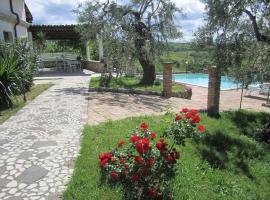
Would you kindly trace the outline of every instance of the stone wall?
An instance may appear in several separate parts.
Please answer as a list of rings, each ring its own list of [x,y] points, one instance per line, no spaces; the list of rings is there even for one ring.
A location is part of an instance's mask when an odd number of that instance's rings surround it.
[[[134,89],[116,88],[98,87],[99,88],[90,87],[89,90],[89,92],[108,92],[119,93],[132,94],[147,95],[164,96],[163,92],[155,91],[146,91],[138,89]],[[184,90],[186,91],[176,92],[172,92],[171,97],[174,97],[187,99],[191,99],[192,94],[192,90]]]
[[[104,63],[103,63],[99,61],[82,61],[82,65],[83,69],[85,69],[98,73],[102,73],[106,71],[104,67]]]

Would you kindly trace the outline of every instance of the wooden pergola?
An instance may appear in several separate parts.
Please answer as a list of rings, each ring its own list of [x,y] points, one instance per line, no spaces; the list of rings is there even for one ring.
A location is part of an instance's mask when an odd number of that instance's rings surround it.
[[[46,33],[45,34],[45,39],[48,40],[80,40],[80,34],[75,30],[76,26],[77,25],[31,25],[29,29],[29,30],[32,34],[32,36],[34,40],[37,38],[37,34],[40,32]],[[85,42],[86,54],[87,60],[90,61],[89,41],[87,41]],[[103,57],[103,46],[101,38],[99,41],[100,61]]]
[[[29,30],[32,32],[33,37],[34,41],[37,37],[37,35],[40,31],[41,32],[45,33],[46,40],[78,40],[80,39],[80,35],[75,29],[76,26],[74,25],[32,25]]]

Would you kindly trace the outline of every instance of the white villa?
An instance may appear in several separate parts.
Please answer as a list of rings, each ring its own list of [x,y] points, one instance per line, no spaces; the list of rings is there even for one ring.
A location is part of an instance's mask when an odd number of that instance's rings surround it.
[[[0,41],[11,42],[18,38],[32,38],[30,33],[28,33],[28,29],[30,26],[32,22],[33,18],[24,0],[0,0]]]

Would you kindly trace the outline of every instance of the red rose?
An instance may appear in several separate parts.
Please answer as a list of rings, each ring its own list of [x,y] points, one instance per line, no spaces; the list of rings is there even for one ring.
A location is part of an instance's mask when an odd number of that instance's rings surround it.
[[[196,115],[192,117],[191,123],[199,123],[201,120],[199,116],[197,115]]]
[[[141,129],[148,129],[148,125],[144,122],[142,122],[140,126]]]
[[[193,117],[193,114],[191,113],[186,113],[185,115],[187,119],[189,119]]]
[[[141,172],[143,176],[147,176],[148,174],[148,170],[149,172],[148,168],[144,168],[140,170],[142,171]]]
[[[198,127],[197,127],[200,132],[205,132],[206,130],[204,126],[202,125],[198,125]]]
[[[124,140],[120,140],[117,145],[118,149],[119,148],[125,144],[125,141]]]
[[[111,152],[107,152],[107,153],[100,154],[99,157],[100,160],[109,159],[113,156]]]
[[[151,197],[155,197],[157,194],[157,190],[153,188],[150,188],[148,191],[148,195]]]
[[[126,160],[124,158],[120,158],[119,160],[121,164],[124,164]]]
[[[135,135],[134,134],[131,138],[131,142],[134,143],[139,140],[139,137]]]
[[[151,158],[147,160],[147,165],[150,167],[154,165],[155,161],[155,160]]]
[[[169,162],[170,162],[174,161],[174,157],[170,155],[168,155],[164,158]]]
[[[143,158],[139,156],[135,156],[135,162],[138,164],[142,164],[144,160]]]
[[[154,132],[153,131],[150,135],[152,139],[155,139],[156,137],[156,133]]]
[[[101,168],[105,168],[107,163],[107,159],[103,159],[105,160],[101,160],[100,163]]]
[[[180,121],[182,118],[181,114],[180,116],[179,114],[177,117],[176,115],[175,121]]]
[[[181,112],[186,113],[190,110],[187,108],[183,108]]]
[[[124,165],[125,169],[128,169],[130,167],[128,166],[130,165],[126,164]]]
[[[126,175],[126,171],[124,170],[122,170],[121,173],[121,175],[124,175],[122,176]]]
[[[131,179],[134,181],[138,181],[139,180],[139,176],[136,174],[132,174]]]
[[[114,171],[112,171],[111,174],[111,178],[115,180],[117,178],[118,174]]]
[[[196,109],[191,109],[190,112],[194,115],[196,115],[200,112]]]
[[[167,145],[164,141],[164,139],[160,139],[160,140],[156,145],[156,146],[160,151],[162,153],[165,151],[167,151]]]
[[[143,154],[147,152],[150,148],[150,144],[148,138],[144,138],[136,142],[136,149],[139,153]]]

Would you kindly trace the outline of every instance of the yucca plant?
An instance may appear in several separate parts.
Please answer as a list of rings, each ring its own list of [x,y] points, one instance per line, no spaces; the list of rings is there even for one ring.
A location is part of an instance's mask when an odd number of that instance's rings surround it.
[[[36,70],[36,59],[37,57],[35,53],[31,52],[29,46],[25,40],[20,41],[10,44],[0,44],[0,109],[11,107],[13,104],[14,95],[23,95],[25,102],[26,98],[25,93],[29,91],[33,83],[33,75]]]
[[[19,82],[20,77],[18,76],[19,72],[18,65],[19,61],[18,60],[15,56],[7,55],[1,55],[0,58],[0,107],[1,109],[5,108],[10,107],[13,105],[12,99],[14,92],[19,91],[19,87],[17,83]]]

